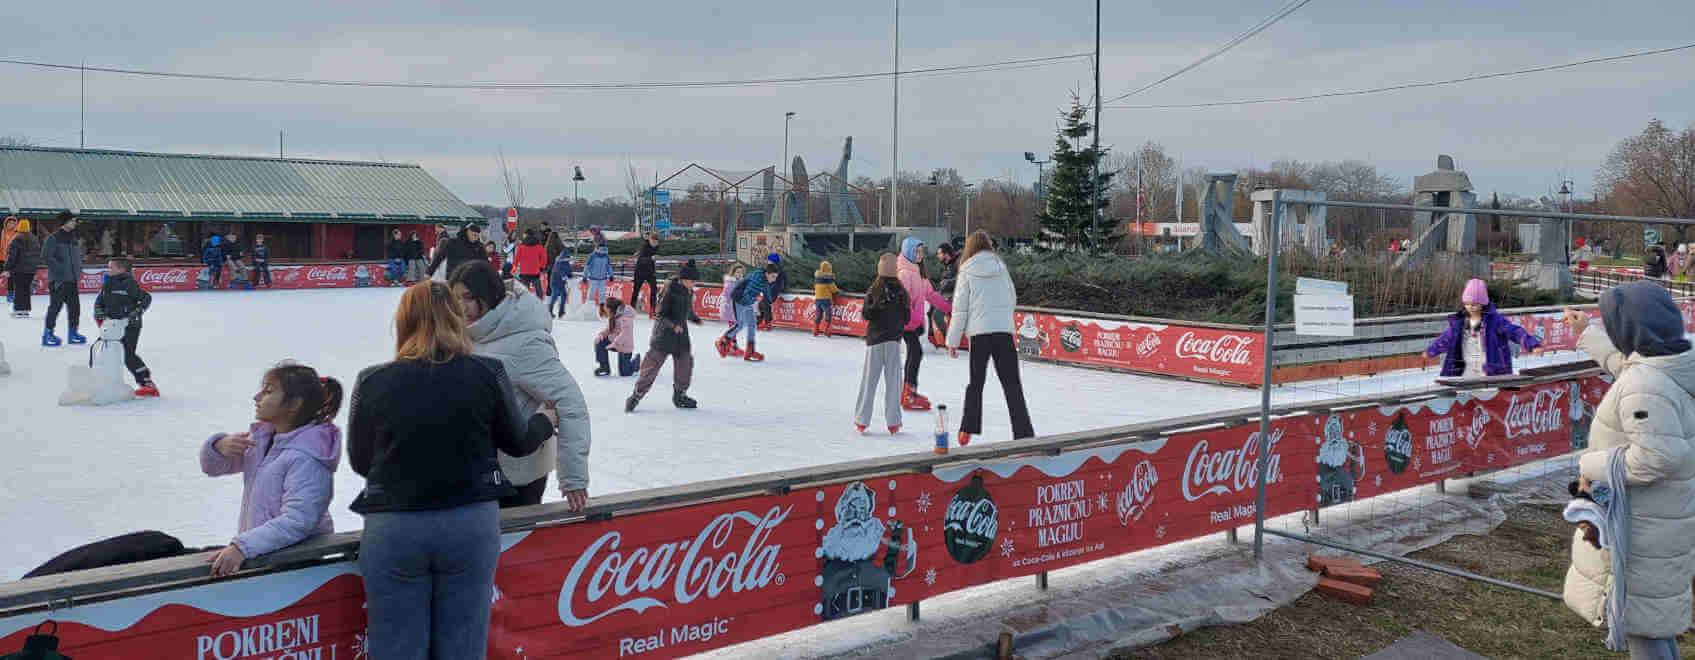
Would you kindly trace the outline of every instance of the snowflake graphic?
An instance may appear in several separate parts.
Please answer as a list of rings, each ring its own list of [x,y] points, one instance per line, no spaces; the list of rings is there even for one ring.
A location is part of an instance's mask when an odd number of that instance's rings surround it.
[[[924,492],[916,499],[915,504],[918,512],[923,513],[928,511],[932,503],[932,499],[930,493]]]
[[[1011,539],[1004,539],[1001,545],[1001,554],[1005,557],[1009,557],[1014,551],[1014,545]]]
[[[927,585],[934,585],[937,579],[937,571],[933,568],[927,569],[924,580]]]
[[[497,586],[492,589],[492,595],[491,604],[497,602],[502,599],[503,595]]]
[[[1374,420],[1373,422],[1368,423],[1368,436],[1375,437],[1378,433],[1378,428],[1377,424]]]
[[[1382,475],[1380,474],[1374,476],[1374,486],[1380,488],[1381,488],[1382,484]]]
[[[368,627],[365,632],[356,633],[353,648],[355,655],[355,660],[362,660],[370,657],[368,654]]]
[[[1105,493],[1097,494],[1097,501],[1098,509],[1102,511],[1108,510],[1110,505],[1110,498]]]
[[[1166,535],[1166,528],[1163,524],[1156,527],[1155,534],[1156,538],[1163,539]]]
[[[1415,456],[1411,462],[1411,466],[1413,470],[1417,470],[1421,468],[1422,462],[1420,458]]]

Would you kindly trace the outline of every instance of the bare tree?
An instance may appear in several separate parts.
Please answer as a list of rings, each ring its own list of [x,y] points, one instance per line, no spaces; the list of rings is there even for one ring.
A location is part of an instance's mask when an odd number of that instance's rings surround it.
[[[1623,214],[1685,218],[1695,218],[1695,125],[1676,133],[1657,119],[1653,119],[1641,133],[1621,141],[1608,156],[1598,173],[1598,188],[1614,212]],[[1679,242],[1687,241],[1686,227],[1681,225],[1673,228]]]
[[[525,199],[525,186],[521,175],[516,169],[509,166],[502,149],[496,154],[505,191],[510,208],[522,210]],[[518,232],[526,229],[538,220],[527,220],[520,218],[517,225]]]

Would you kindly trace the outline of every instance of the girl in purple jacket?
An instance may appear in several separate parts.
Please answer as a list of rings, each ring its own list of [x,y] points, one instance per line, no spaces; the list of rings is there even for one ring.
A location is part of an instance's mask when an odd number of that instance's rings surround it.
[[[1513,374],[1511,343],[1516,342],[1532,355],[1538,354],[1541,341],[1497,312],[1495,306],[1490,303],[1485,281],[1473,278],[1467,284],[1462,295],[1462,308],[1450,317],[1449,327],[1427,348],[1426,357],[1444,356],[1441,377],[1462,376],[1468,378]]]
[[[343,393],[340,383],[300,364],[283,363],[265,373],[258,393],[254,395],[256,421],[247,432],[214,435],[201,446],[200,461],[205,475],[214,476],[242,473],[244,489],[237,534],[229,546],[219,551],[212,559],[212,576],[234,574],[245,560],[287,547],[313,536],[332,533],[333,527],[328,508],[333,495],[333,478],[341,453],[341,431],[331,421],[339,410]]]

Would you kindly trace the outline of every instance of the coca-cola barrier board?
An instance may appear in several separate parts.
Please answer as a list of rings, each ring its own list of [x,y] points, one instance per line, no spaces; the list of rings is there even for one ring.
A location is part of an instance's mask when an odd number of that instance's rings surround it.
[[[1104,448],[936,469],[933,473],[874,478],[505,535],[494,595],[489,658],[668,658],[713,649],[999,580],[1047,571],[1252,524],[1259,443],[1256,423]],[[1501,468],[1582,448],[1593,406],[1605,392],[1605,380],[1593,378],[1412,404],[1279,419],[1271,426],[1266,513],[1275,516],[1370,497],[1473,471]],[[48,617],[59,621],[63,651],[78,658],[260,659],[265,658],[364,659],[362,593],[353,563],[339,563],[0,620],[0,648],[18,648],[31,628]]]
[[[388,285],[386,266],[379,263],[338,263],[302,265],[274,265],[270,267],[271,289],[350,288]],[[150,292],[175,292],[213,289],[210,274],[204,266],[136,266],[132,273],[142,288]],[[77,287],[81,293],[98,293],[103,282],[104,268],[83,268]],[[48,294],[45,270],[38,272],[32,288],[38,296]],[[232,274],[226,267],[220,275],[218,289],[228,289]],[[6,286],[9,275],[0,272],[0,286]]]

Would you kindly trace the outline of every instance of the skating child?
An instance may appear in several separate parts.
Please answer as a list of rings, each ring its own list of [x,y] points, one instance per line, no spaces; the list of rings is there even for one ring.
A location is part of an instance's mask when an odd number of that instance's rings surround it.
[[[554,314],[559,318],[563,318],[569,303],[569,291],[571,280],[573,276],[571,258],[571,254],[567,252],[561,252],[554,261],[550,271],[549,289],[550,293],[548,307],[550,314]],[[558,312],[554,313],[556,305]]]
[[[779,254],[774,253],[767,256],[767,268],[776,268],[776,279],[769,283],[767,295],[758,301],[758,330],[771,331],[774,318],[774,306],[780,294],[787,290],[786,274],[781,267],[781,258]]]
[[[269,268],[269,249],[266,245],[266,236],[261,234],[256,236],[252,254],[254,273],[253,284],[270,288],[272,284]],[[416,239],[417,235],[414,231],[412,238]],[[418,247],[421,251],[421,242]]]
[[[584,275],[588,283],[588,293],[589,299],[595,301],[598,306],[606,297],[607,285],[613,275],[609,253],[606,245],[597,245],[586,261]]]
[[[735,307],[736,326],[730,332],[745,331],[747,338],[747,348],[742,360],[752,362],[762,362],[765,356],[756,351],[756,336],[758,321],[755,306],[764,298],[773,295],[770,291],[771,285],[779,279],[780,268],[775,264],[768,263],[763,270],[752,272],[740,280],[732,289],[729,295]],[[721,357],[728,356],[731,338],[726,336],[719,339],[717,348]]]
[[[814,273],[815,281],[814,287],[815,295],[815,320],[812,335],[817,336],[831,337],[832,333],[832,319],[833,299],[840,291],[835,279],[832,266],[829,261],[821,261],[818,270]]]
[[[865,339],[867,347],[854,415],[854,426],[862,434],[869,425],[875,404],[879,380],[883,381],[885,421],[891,434],[898,433],[902,423],[900,392],[897,385],[900,381],[902,333],[910,314],[910,302],[897,276],[896,257],[892,254],[884,254],[879,258],[878,275],[865,295],[863,313],[868,325]]]
[[[341,453],[341,431],[331,422],[341,406],[342,386],[334,378],[321,378],[317,372],[303,365],[284,363],[266,372],[254,398],[256,419],[247,432],[214,435],[201,446],[200,465],[208,477],[242,473],[244,485],[239,531],[229,545],[212,558],[212,576],[222,576],[236,572],[245,560],[291,546],[310,537],[334,532],[328,509],[333,495],[334,476]]]
[[[746,267],[739,263],[735,263],[723,279],[719,310],[721,319],[730,325],[729,329],[721,336],[721,342],[727,337],[727,351],[721,351],[721,357],[727,356],[741,357],[746,354],[739,348],[735,336],[740,327],[736,319],[735,306],[731,295],[736,284],[745,276]]]
[[[1468,378],[1513,374],[1510,343],[1517,343],[1532,355],[1538,354],[1541,341],[1497,312],[1495,306],[1490,303],[1485,281],[1473,278],[1466,285],[1462,295],[1462,308],[1450,317],[1449,327],[1427,348],[1426,357],[1444,356],[1441,376],[1446,377],[1462,376]]]
[[[902,243],[901,259],[897,262],[899,277],[910,299],[911,314],[902,336],[906,346],[904,381],[902,400],[904,408],[913,411],[923,411],[932,408],[929,399],[918,393],[918,377],[922,363],[923,353],[920,338],[924,333],[927,305],[933,305],[947,313],[952,313],[952,305],[935,291],[925,270],[925,244],[920,238],[909,236]]]
[[[102,325],[108,319],[123,319],[127,322],[121,342],[124,352],[125,363],[135,380],[138,388],[135,392],[136,397],[159,397],[159,392],[151,377],[150,370],[136,352],[142,325],[142,316],[152,302],[151,295],[142,289],[131,274],[131,261],[125,257],[115,257],[109,260],[105,281],[94,302],[94,317],[98,325]]]
[[[674,392],[672,402],[676,408],[693,409],[699,404],[686,394],[691,383],[693,360],[686,323],[702,324],[693,311],[693,289],[700,274],[692,258],[668,282],[659,304],[660,313],[653,326],[649,350],[641,361],[640,373],[633,393],[625,402],[625,413],[632,412],[651,387],[667,357],[674,361]]]
[[[608,297],[600,306],[601,316],[607,319],[607,327],[596,335],[594,346],[598,367],[594,374],[598,376],[606,376],[611,373],[608,350],[618,353],[618,368],[619,376],[623,377],[635,374],[642,356],[633,352],[633,328],[636,315],[635,309],[614,297]]]

